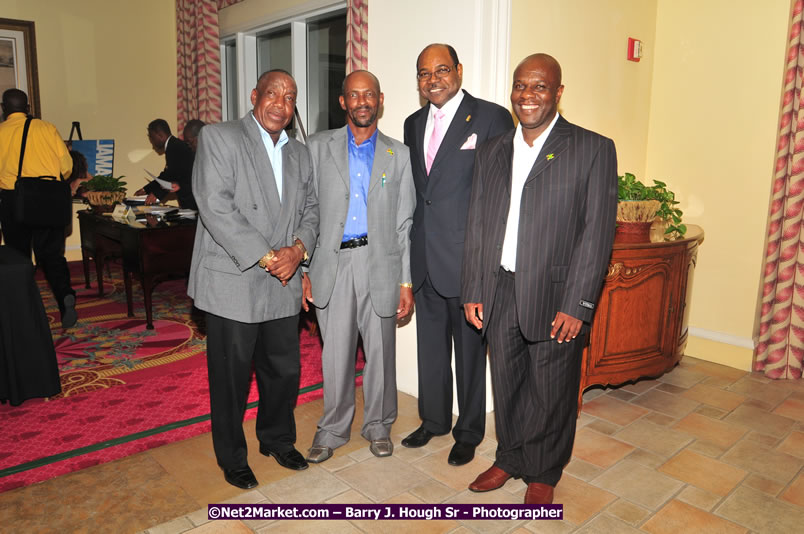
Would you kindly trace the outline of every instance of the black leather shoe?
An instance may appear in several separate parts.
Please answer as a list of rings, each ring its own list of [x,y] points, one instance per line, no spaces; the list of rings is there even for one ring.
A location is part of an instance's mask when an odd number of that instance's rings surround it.
[[[435,434],[427,430],[422,426],[421,426],[401,441],[402,445],[409,448],[418,448],[424,446],[434,437],[438,435],[444,435],[442,434]]]
[[[460,466],[469,463],[474,457],[476,446],[458,442],[456,442],[449,453],[448,460],[449,465]]]
[[[308,464],[300,452],[293,448],[287,451],[281,453],[274,451],[263,445],[260,445],[260,453],[266,456],[274,457],[280,465],[286,468],[294,470],[303,470],[308,468]]]
[[[62,318],[62,328],[70,328],[76,324],[78,318],[75,306],[76,302],[75,295],[69,294],[63,299],[63,308],[61,316]]]
[[[247,465],[244,467],[228,470],[224,468],[224,477],[227,482],[236,487],[244,489],[250,489],[257,486],[258,482],[250,467]]]

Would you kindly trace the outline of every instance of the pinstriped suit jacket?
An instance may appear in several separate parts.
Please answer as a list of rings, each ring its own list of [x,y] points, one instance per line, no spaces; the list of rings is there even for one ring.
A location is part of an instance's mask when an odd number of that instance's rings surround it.
[[[520,328],[526,339],[536,341],[548,339],[555,314],[559,311],[587,322],[591,321],[610,257],[615,229],[617,194],[617,167],[615,146],[612,140],[574,125],[559,117],[525,183],[522,196],[518,231],[515,287]],[[489,141],[479,149],[476,158],[465,245],[462,278],[462,302],[484,304],[484,331],[494,310],[494,300],[510,198],[514,130]]]

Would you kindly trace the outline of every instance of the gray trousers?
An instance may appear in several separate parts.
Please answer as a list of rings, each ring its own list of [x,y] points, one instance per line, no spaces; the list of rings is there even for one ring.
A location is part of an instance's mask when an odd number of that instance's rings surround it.
[[[313,444],[337,448],[349,442],[355,407],[355,367],[358,332],[362,338],[366,361],[363,373],[364,419],[361,434],[367,440],[389,438],[391,427],[397,416],[397,399],[395,357],[396,317],[379,317],[373,309],[369,292],[368,246],[340,250],[336,279],[328,306],[315,309],[323,340],[322,362],[324,386],[324,413],[319,422]]]

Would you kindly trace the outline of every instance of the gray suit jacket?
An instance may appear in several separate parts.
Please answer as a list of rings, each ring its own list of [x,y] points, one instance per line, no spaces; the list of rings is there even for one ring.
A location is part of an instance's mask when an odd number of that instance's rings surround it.
[[[525,338],[531,341],[548,340],[554,315],[559,311],[590,323],[610,258],[615,228],[617,197],[617,163],[613,140],[574,125],[559,117],[525,182],[521,200],[517,242],[515,289],[520,327]],[[477,152],[464,253],[462,284],[462,303],[483,303],[483,322],[484,332],[494,311],[494,301],[510,198],[514,130],[485,143]]]
[[[412,177],[408,147],[379,131],[367,198],[368,239],[371,301],[377,316],[388,317],[395,315],[399,304],[400,283],[410,283],[410,230],[415,203],[415,190]],[[314,180],[320,204],[321,230],[311,261],[309,274],[311,279],[315,306],[322,308],[328,304],[333,290],[350,195],[350,183],[347,127],[317,133],[307,140],[314,166]]]
[[[298,237],[311,251],[318,232],[318,205],[313,183],[313,172],[308,149],[292,138],[283,149],[283,193],[280,201],[271,165],[259,132],[259,126],[250,113],[240,120],[205,126],[200,135],[193,173],[193,189],[198,205],[200,219],[194,245],[188,293],[195,301],[196,307],[219,316],[247,323],[254,323],[292,316],[299,313],[301,304],[301,276],[296,274],[284,288],[279,281],[256,264],[268,250],[292,245]]]

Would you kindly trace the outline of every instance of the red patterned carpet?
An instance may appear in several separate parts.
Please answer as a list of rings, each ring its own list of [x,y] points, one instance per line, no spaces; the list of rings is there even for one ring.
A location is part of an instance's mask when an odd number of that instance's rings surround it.
[[[78,325],[66,332],[61,329],[58,309],[46,283],[38,276],[40,289],[50,321],[61,374],[62,394],[54,398],[29,400],[17,407],[0,404],[0,492],[23,486],[209,431],[209,407],[203,315],[193,312],[183,279],[167,281],[157,286],[153,294],[154,330],[146,330],[141,286],[134,282],[134,317],[127,318],[121,268],[111,264],[111,277],[105,276],[103,298],[98,297],[93,270],[91,287],[86,290],[80,261],[70,263],[74,288],[77,292]],[[300,334],[302,364],[299,404],[321,397],[321,348],[319,336],[310,333],[306,320]],[[256,417],[257,385],[253,379],[246,419]]]

